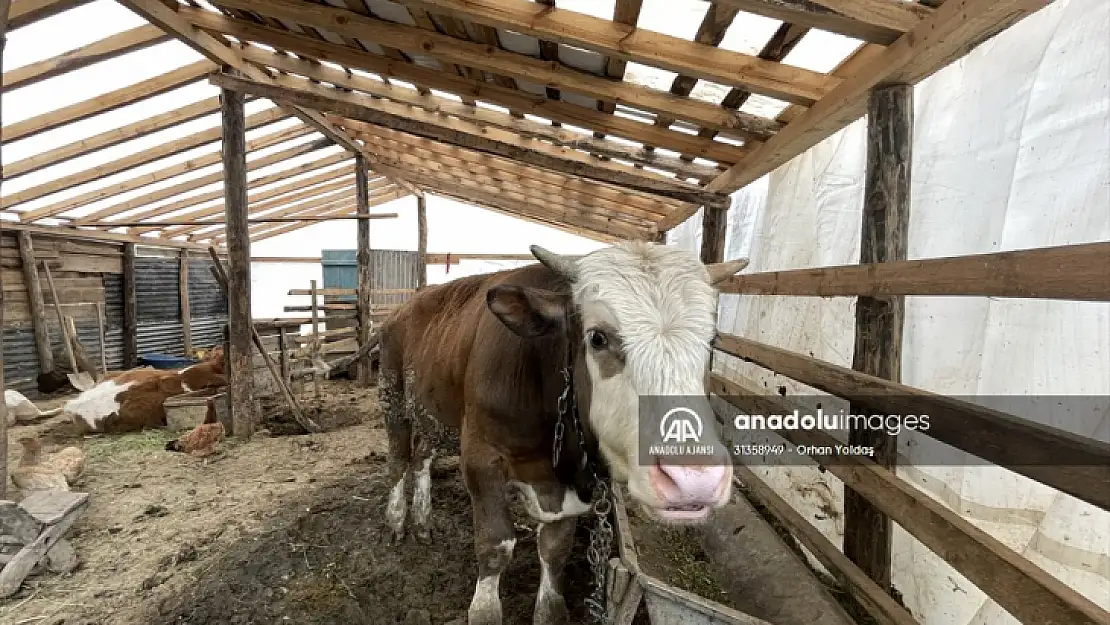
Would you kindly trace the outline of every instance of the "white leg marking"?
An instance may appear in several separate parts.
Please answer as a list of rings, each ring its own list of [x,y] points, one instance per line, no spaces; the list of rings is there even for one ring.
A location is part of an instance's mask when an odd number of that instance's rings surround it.
[[[565,489],[563,501],[559,510],[553,511],[545,511],[540,504],[536,492],[531,485],[515,481],[510,483],[517,488],[523,495],[526,512],[535,520],[544,523],[551,523],[566,518],[580,516],[590,509],[589,505],[579,499],[574,489],[570,488]]]
[[[387,503],[386,516],[387,522],[396,534],[403,530],[406,512],[406,501],[404,496],[405,492],[406,472],[400,479],[392,489]]]
[[[510,563],[516,539],[508,539],[499,543],[487,557],[500,563],[501,569],[494,573],[478,580],[473,598],[468,613],[468,621],[469,625],[480,624],[493,624],[500,625],[502,621],[502,610],[499,595],[499,580],[502,569]]]
[[[430,514],[431,504],[431,486],[430,467],[434,456],[430,456],[424,459],[422,466],[416,473],[414,493],[413,496],[413,521],[417,526],[422,527],[426,525]]]

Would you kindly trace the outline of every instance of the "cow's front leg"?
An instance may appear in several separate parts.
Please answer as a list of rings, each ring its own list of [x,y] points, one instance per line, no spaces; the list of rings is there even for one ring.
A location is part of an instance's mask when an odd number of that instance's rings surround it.
[[[412,469],[414,476],[414,484],[412,506],[412,531],[414,539],[419,543],[426,544],[430,543],[429,521],[431,510],[431,466],[436,454],[428,437],[421,437],[416,446],[416,452],[413,459]]]
[[[468,614],[468,625],[502,625],[502,609],[499,594],[499,578],[511,561],[515,540],[509,505],[505,495],[505,478],[497,460],[480,459],[481,466],[474,466],[465,461],[467,451],[464,451],[464,479],[472,501],[476,555],[478,563],[478,579]]]
[[[534,625],[563,625],[570,621],[563,593],[564,570],[573,546],[577,517],[570,517],[539,525],[537,542],[541,569],[541,581],[537,596],[533,621]]]

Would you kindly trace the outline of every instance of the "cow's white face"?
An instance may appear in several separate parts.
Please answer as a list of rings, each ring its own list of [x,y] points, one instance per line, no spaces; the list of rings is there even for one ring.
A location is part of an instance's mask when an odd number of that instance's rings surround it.
[[[747,261],[734,261],[708,269],[693,255],[681,249],[635,242],[598,250],[576,261],[558,257],[534,247],[533,251],[546,266],[569,277],[581,332],[572,332],[571,340],[583,342],[575,367],[585,367],[589,377],[588,405],[579,405],[598,441],[600,451],[614,480],[626,484],[630,495],[654,517],[667,522],[697,522],[705,519],[713,508],[728,502],[731,492],[731,469],[727,455],[720,456],[713,465],[674,466],[640,455],[640,397],[676,395],[705,399],[711,341],[715,332],[717,295],[711,283],[742,270]],[[532,294],[525,305],[544,317],[562,313],[558,304]],[[709,444],[719,441],[713,424],[707,423],[700,443]],[[491,298],[491,309],[508,323]]]

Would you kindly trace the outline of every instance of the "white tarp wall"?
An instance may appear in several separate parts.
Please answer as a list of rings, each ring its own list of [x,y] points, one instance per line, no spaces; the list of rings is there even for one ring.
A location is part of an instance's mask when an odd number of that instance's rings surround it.
[[[1110,4],[1104,0],[1064,0],[1052,4],[916,87],[909,258],[918,259],[1110,240]],[[908,297],[901,380],[911,386],[955,396],[1046,395],[1110,396],[1110,304],[1016,299]],[[866,154],[866,122],[862,119],[736,195],[730,211],[726,258],[751,257],[747,273],[857,263]],[[900,475],[1104,608],[1110,608],[1110,514],[1008,471],[961,461],[965,454],[948,448],[955,461],[944,467],[902,466]],[[851,367],[855,299],[765,296],[723,296],[721,330]],[[925,625],[1007,625],[1018,622],[934,554],[899,528],[894,537],[893,583],[914,615]],[[759,471],[805,518],[813,520],[835,544],[843,544],[843,485],[836,478],[795,462],[790,466]],[[1104,399],[1097,410],[1078,415],[1047,411],[1038,418],[1043,423],[1106,440],[1110,425],[1110,409]],[[815,391],[731,358],[722,365],[728,375],[771,390],[785,385],[791,394],[816,395]],[[700,246],[700,213],[672,233],[671,242],[695,250]],[[899,439],[900,464],[912,463],[914,450],[941,444],[905,433]]]

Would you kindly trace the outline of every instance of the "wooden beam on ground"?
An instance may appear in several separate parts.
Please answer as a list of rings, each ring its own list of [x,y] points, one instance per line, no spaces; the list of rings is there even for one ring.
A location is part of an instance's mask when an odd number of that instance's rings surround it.
[[[218,111],[219,105],[217,97],[213,97],[119,128],[115,129],[50,150],[42,152],[4,166],[3,171],[6,178],[13,178],[73,159],[95,151],[109,147],[179,125]]]
[[[198,81],[210,72],[218,69],[211,62],[202,60],[164,74],[105,94],[24,120],[3,128],[0,140],[4,144],[14,141],[31,137],[55,128],[123,107]]]
[[[136,264],[136,243],[126,243],[124,247],[122,270],[123,270],[123,318],[122,323],[123,345],[123,369],[130,369],[137,366],[138,354],[137,336],[138,332]]]
[[[293,22],[325,28],[341,34],[364,37],[370,40],[422,53],[445,63],[456,62],[506,76],[529,80],[579,93],[586,96],[620,101],[632,107],[654,113],[669,115],[701,125],[709,126],[744,139],[773,134],[780,127],[777,122],[746,113],[730,111],[710,103],[690,98],[676,97],[663,91],[627,83],[619,83],[565,66],[487,45],[462,41],[450,36],[429,32],[416,27],[361,16],[345,9],[323,5],[312,5],[294,0],[220,0],[220,4],[245,8]],[[185,10],[183,14],[213,23],[220,17],[216,14],[199,9]],[[788,101],[810,105],[814,100],[808,97],[796,97]]]
[[[610,141],[601,141],[588,134],[566,130],[475,105],[470,105],[435,95],[422,95],[417,90],[368,78],[288,55],[275,53],[252,46],[244,49],[242,53],[245,59],[276,69],[340,87],[347,88],[422,108],[435,113],[449,114],[464,120],[513,132],[527,138],[539,138],[560,146],[628,161],[675,173],[679,179],[694,177],[700,180],[710,180],[720,172],[717,168],[696,164],[642,149]]]
[[[169,36],[156,26],[148,24],[115,34],[100,40],[62,53],[53,57],[16,68],[5,72],[3,76],[2,89],[4,93],[27,86],[132,52],[140,50],[170,40]]]
[[[417,288],[420,289],[427,286],[427,248],[428,230],[425,198],[417,198],[417,226],[418,242],[417,246],[418,258],[418,281]]]
[[[371,290],[373,285],[371,264],[370,225],[369,219],[358,220],[356,262],[357,266],[358,318],[357,338],[360,345],[364,345],[369,341],[372,323],[370,312],[372,304]],[[368,217],[370,213],[369,196],[368,166],[365,159],[360,156],[355,158],[355,169],[357,212],[359,216]],[[359,361],[357,377],[358,383],[368,388],[371,384],[371,360],[368,353],[367,356]]]
[[[189,252],[182,250],[178,256],[179,272],[179,306],[183,335],[184,356],[189,357],[192,353],[191,313],[189,291]]]
[[[199,169],[219,163],[220,154],[216,152],[179,163],[108,186],[96,189],[38,208],[20,213],[21,220],[27,222],[53,216],[98,201],[194,172]],[[291,158],[329,147],[334,144],[328,139],[322,137],[316,140],[300,144],[255,160],[249,164],[248,169],[253,170],[279,163]],[[191,179],[175,185],[154,191],[144,197],[150,202],[168,198],[187,191],[222,181],[224,172],[218,171],[211,174]],[[258,150],[287,141],[290,137],[286,130],[279,130],[248,142],[248,149]],[[107,216],[98,211],[94,215]]]
[[[233,436],[246,440],[251,438],[255,429],[252,339],[250,263],[250,241],[247,222],[246,153],[244,103],[242,93],[224,89],[220,94],[223,125],[222,149],[224,177],[228,258],[228,310],[229,340],[228,367],[232,375],[229,388]]]
[[[219,128],[212,128],[160,144],[152,148],[80,171],[68,174],[60,179],[31,187],[3,198],[2,208],[9,208],[63,191],[166,158],[219,141]],[[272,108],[252,115],[248,119],[248,129],[258,128],[288,118],[287,113],[277,108]],[[299,126],[283,129],[276,135],[277,139],[284,141],[310,133],[311,129],[306,126]],[[25,214],[20,217],[26,221]]]
[[[715,346],[719,350],[868,408],[877,414],[930,416],[928,436],[1104,509],[1110,510],[1110,492],[1104,487],[1110,478],[1110,443],[1078,435],[989,408],[907,386],[799,354],[732,335],[719,334]]]
[[[907,258],[913,125],[913,88],[907,84],[878,87],[872,92],[868,109],[868,143],[864,209],[862,219],[860,264],[870,264],[903,261]],[[853,370],[900,383],[905,302],[901,296],[879,298],[862,297],[857,300]],[[847,486],[844,493],[845,524],[844,553],[883,589],[890,590],[893,528],[889,517],[883,514],[864,497]],[[880,430],[852,427],[848,431],[848,444],[873,448],[875,463],[892,471],[897,461],[897,437]],[[863,413],[865,406],[852,405],[853,413]]]
[[[587,195],[599,200],[620,205],[629,214],[655,221],[688,205],[671,200],[662,200],[615,186],[565,175],[547,170],[520,164],[512,160],[444,143],[370,124],[343,119],[341,124],[366,143],[369,149],[392,158],[412,161],[410,157],[419,157],[426,163],[435,162],[457,169],[462,168],[476,173],[514,181],[525,181],[530,184],[543,183],[560,186],[562,193],[580,197],[585,204]]]
[[[914,84],[967,53],[972,47],[1047,5],[1050,0],[967,0],[943,4],[917,26],[859,67],[855,74],[841,82],[817,102],[753,152],[709,184],[708,188],[717,191],[732,192],[758,179],[863,115],[869,91],[878,84],[904,83]]]
[[[54,363],[41,284],[35,259],[32,238],[29,232],[16,232],[24,280],[26,288],[31,316],[36,349],[41,373],[48,373],[54,371]]]
[[[889,45],[932,14],[933,9],[915,2],[891,2],[887,0],[852,0],[848,3],[819,0],[811,0],[807,2],[784,2],[780,0],[713,0],[716,4],[810,28],[815,28],[876,44]]]
[[[732,200],[727,196],[705,192],[697,186],[661,177],[652,179],[638,173],[617,171],[590,162],[590,157],[570,150],[562,150],[537,141],[535,146],[522,147],[510,132],[502,135],[490,128],[471,129],[468,122],[443,117],[383,100],[373,100],[290,77],[277,78],[273,86],[219,73],[211,78],[212,83],[218,86],[335,113],[341,116],[376,124],[496,154],[568,174],[616,184],[637,190],[687,202],[726,206]],[[499,136],[495,141],[488,136]],[[553,151],[562,151],[557,156]]]
[[[1105,268],[1106,258],[1110,257],[1110,241],[953,257],[916,260],[867,265],[853,265],[753,274],[730,278],[719,288],[722,293],[827,297],[872,297],[914,295],[927,296],[966,296],[1036,298],[1087,301],[1110,301],[1110,276]]]
[[[210,31],[248,41],[256,41],[300,55],[411,82],[458,95],[463,99],[480,99],[515,110],[615,135],[630,140],[704,158],[726,164],[738,162],[742,151],[726,143],[698,138],[689,134],[657,127],[634,120],[607,114],[570,103],[549,100],[545,97],[502,87],[494,83],[484,82],[356,51],[350,48],[285,31],[271,29],[241,20],[224,19],[211,12],[183,11],[195,25]]]
[[[173,9],[158,0],[118,0],[121,4],[149,22],[158,26],[213,62],[240,72],[249,78],[266,82],[272,80],[266,72],[245,62],[235,49],[223,41],[193,27],[177,13],[182,7],[176,3]],[[306,123],[313,126],[327,138],[356,154],[363,152],[360,145],[334,127],[317,112],[292,105],[289,111]],[[376,168],[397,184],[417,195],[422,192],[392,171],[381,171],[381,167]]]
[[[656,32],[624,25],[572,11],[546,7],[524,0],[404,0],[403,4],[442,11],[473,21],[597,52],[610,57],[643,64],[730,86],[741,87],[776,99],[804,104],[819,100],[837,81],[822,74],[767,62],[752,56],[717,48]]]
[[[110,206],[74,220],[72,225],[110,225],[110,221],[102,221],[174,196],[189,191],[195,190],[212,183],[203,183],[197,180],[192,180],[167,188],[174,193],[166,194],[156,192]],[[249,190],[278,182],[349,159],[349,154],[342,152],[251,180],[248,185]],[[223,198],[223,188],[210,192],[189,196],[165,205],[144,210],[130,216],[138,220],[148,219],[198,205],[209,201]],[[266,197],[273,197],[282,193],[301,188],[301,180],[281,187],[283,191]],[[250,199],[251,202],[268,198],[257,195]],[[248,171],[259,167],[252,168],[249,161]],[[315,178],[317,183],[325,180]],[[212,182],[221,182],[222,178]]]
[[[7,30],[11,31],[86,4],[93,0],[11,0]]]

